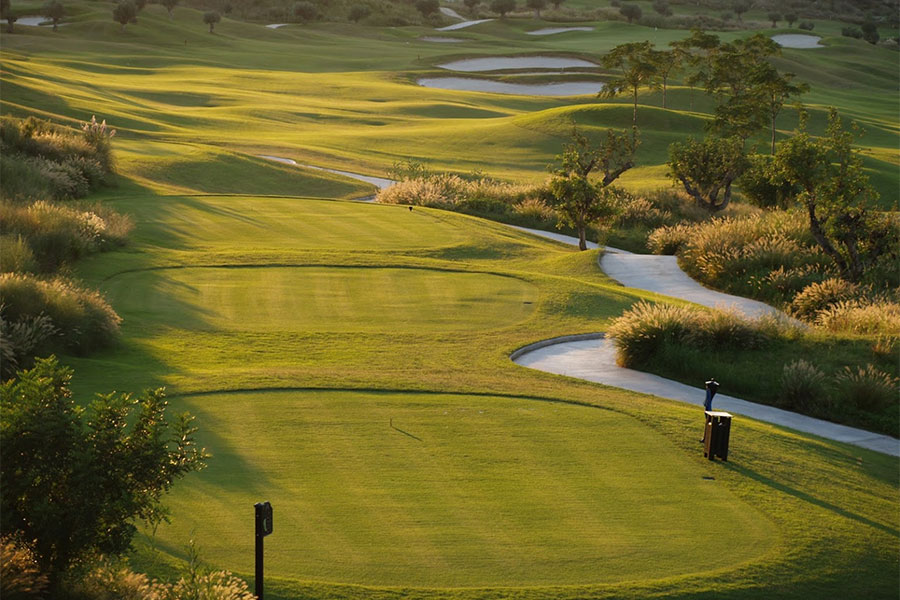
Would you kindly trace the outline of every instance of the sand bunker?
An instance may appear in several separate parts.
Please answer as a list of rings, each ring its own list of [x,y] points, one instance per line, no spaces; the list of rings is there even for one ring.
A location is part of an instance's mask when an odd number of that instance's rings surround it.
[[[563,96],[594,95],[601,91],[604,83],[580,81],[552,83],[530,84],[511,83],[479,79],[446,77],[444,78],[424,78],[417,80],[418,84],[424,87],[453,90],[483,92],[516,95],[545,96]]]
[[[269,24],[264,27],[266,27],[272,29],[277,29],[285,26],[288,24],[279,23],[281,24]]]
[[[518,69],[561,69],[577,67],[592,68],[598,66],[586,60],[560,57],[527,56],[525,57],[491,57],[461,60],[443,64],[438,66],[444,69],[466,72],[476,72]]]
[[[449,17],[457,19],[461,21],[465,21],[466,19],[454,10],[446,7],[440,7],[440,12],[445,15]]]
[[[422,41],[438,43],[453,43],[462,42],[466,40],[458,38],[443,37],[431,36],[426,36],[419,38]]]
[[[27,16],[25,17],[20,17],[15,21],[15,25],[33,26],[52,25],[52,21],[44,17],[38,16]],[[1,20],[4,24],[8,23],[6,19]],[[63,26],[63,23],[58,24]]]
[[[803,49],[820,48],[826,47],[818,43],[822,37],[802,34],[784,34],[772,36],[771,39],[781,46],[787,48]]]
[[[436,29],[436,31],[450,31],[465,28],[482,23],[492,21],[495,19],[483,19],[479,20],[467,21]]]
[[[529,35],[539,35],[539,36],[556,34],[574,31],[593,31],[594,27],[559,27],[555,28],[547,28],[526,32]]]

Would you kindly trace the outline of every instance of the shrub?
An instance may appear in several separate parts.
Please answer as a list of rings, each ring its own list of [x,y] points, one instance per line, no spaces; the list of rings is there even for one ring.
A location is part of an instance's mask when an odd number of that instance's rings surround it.
[[[531,219],[538,221],[553,221],[555,218],[555,211],[549,206],[539,197],[528,197],[513,206],[513,210],[519,215]]]
[[[789,306],[790,313],[794,316],[809,321],[813,321],[819,312],[841,301],[852,299],[860,293],[859,286],[839,278],[831,277],[823,281],[810,284],[794,297]]]
[[[755,205],[762,208],[785,208],[789,200],[796,194],[796,187],[786,180],[774,183],[770,177],[771,165],[774,159],[772,155],[751,154],[748,158],[748,167],[736,182],[747,198]]]
[[[799,359],[785,366],[782,374],[779,399],[780,405],[787,409],[810,413],[821,414],[828,405],[828,392],[825,375],[813,365],[803,360]]]
[[[59,332],[59,336],[52,339],[64,349],[76,353],[82,354],[111,345],[116,338],[121,319],[98,292],[82,288],[67,280],[60,278],[44,281],[29,275],[7,273],[0,275],[0,315],[10,328],[16,323],[24,323],[45,315]]]
[[[815,25],[813,22],[809,21],[803,21],[798,24],[798,28],[804,30],[811,31],[814,29]]]
[[[860,410],[877,413],[890,409],[896,409],[898,398],[898,380],[890,375],[879,370],[870,364],[864,368],[860,367],[855,368],[845,367],[835,378],[837,396],[840,401]]]
[[[48,577],[41,572],[33,548],[13,536],[5,536],[0,541],[0,596],[5,600],[39,600],[43,598],[48,586]]]
[[[855,27],[843,27],[841,31],[842,36],[849,37],[857,39],[861,39],[863,36],[863,32],[859,29]]]

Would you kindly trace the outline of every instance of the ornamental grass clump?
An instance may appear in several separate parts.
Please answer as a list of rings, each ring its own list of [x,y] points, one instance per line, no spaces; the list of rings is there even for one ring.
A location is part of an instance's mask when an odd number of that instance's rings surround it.
[[[611,324],[606,334],[613,339],[617,349],[617,364],[627,367],[645,364],[665,348],[687,348],[701,350],[756,349],[765,347],[783,326],[773,319],[748,320],[731,311],[713,311],[691,307],[643,302],[638,303]]]
[[[807,286],[793,298],[789,306],[790,313],[797,318],[812,322],[816,317],[818,313],[842,301],[848,301],[860,295],[860,288],[857,284],[835,277],[831,277],[820,282],[815,282]]]
[[[900,303],[884,299],[872,301],[863,299],[841,300],[816,313],[815,320],[816,325],[833,332],[840,332],[867,335],[900,335]]]
[[[84,354],[96,349],[107,347],[113,343],[117,336],[121,319],[98,291],[83,288],[61,277],[45,280],[30,275],[6,273],[0,276],[0,315],[8,327],[45,315],[60,334],[53,337],[55,347],[51,351],[64,350],[78,354]]]
[[[869,363],[865,368],[859,367],[854,368],[846,367],[835,376],[835,393],[839,402],[864,411],[875,413],[880,413],[889,409],[896,411],[900,392],[898,385],[898,379],[877,369]]]
[[[799,359],[788,364],[783,368],[778,401],[782,408],[799,411],[808,414],[827,414],[829,405],[829,392],[827,380],[825,374],[812,364],[802,359]]]

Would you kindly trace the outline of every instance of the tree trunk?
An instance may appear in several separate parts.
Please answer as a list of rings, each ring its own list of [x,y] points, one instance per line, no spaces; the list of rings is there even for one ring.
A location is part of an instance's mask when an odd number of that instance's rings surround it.
[[[636,128],[636,121],[637,105],[638,89],[636,85],[634,88],[633,96],[634,100],[633,115],[633,128]]]
[[[121,23],[121,32],[123,32],[124,33],[126,29],[126,23]]]
[[[773,112],[771,122],[771,154],[774,155],[776,151],[776,114]]]
[[[586,237],[586,230],[585,226],[581,225],[577,227],[579,239],[579,250],[583,251],[587,250]]]
[[[665,77],[663,80],[663,108],[666,109],[667,107],[667,85]]]
[[[215,24],[211,23],[209,25],[209,33],[211,33],[211,35],[214,31],[214,25]]]
[[[835,262],[842,273],[849,275],[849,271],[846,261],[827,239],[815,212],[815,202],[807,199],[806,203],[810,222],[810,230],[813,237],[820,246]]]

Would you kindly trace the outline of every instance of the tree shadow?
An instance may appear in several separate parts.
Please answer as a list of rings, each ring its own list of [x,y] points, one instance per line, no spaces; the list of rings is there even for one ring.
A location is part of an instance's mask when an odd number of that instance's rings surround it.
[[[860,515],[785,484],[772,479],[748,468],[731,462],[721,463],[726,468],[778,491],[792,496],[796,498],[862,524],[872,527],[895,537],[900,537],[900,531],[890,526],[879,523]]]

